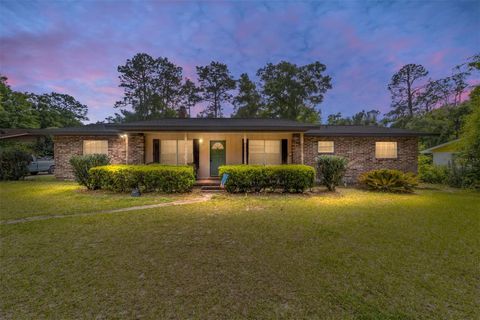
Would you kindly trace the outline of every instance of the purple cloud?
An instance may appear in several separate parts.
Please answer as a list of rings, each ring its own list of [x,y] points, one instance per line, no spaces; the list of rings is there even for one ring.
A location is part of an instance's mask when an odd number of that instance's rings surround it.
[[[123,95],[118,83],[117,67],[138,52],[146,52],[154,56],[164,56],[184,68],[184,76],[195,79],[195,66],[208,64],[212,60],[222,61],[228,64],[235,77],[246,71],[253,78],[257,69],[269,62],[289,61],[299,64],[306,64],[317,60],[327,65],[327,73],[332,76],[334,88],[328,92],[321,106],[324,117],[330,113],[339,112],[350,115],[364,108],[377,108],[386,113],[389,107],[389,95],[386,87],[393,73],[406,63],[421,63],[428,69],[432,78],[448,76],[454,66],[463,62],[480,48],[480,37],[474,30],[480,29],[480,9],[475,1],[409,2],[298,2],[160,2],[154,1],[132,2],[125,1],[77,2],[11,1],[0,2],[0,72],[6,75],[14,89],[40,93],[54,90],[70,94],[90,107],[89,116],[92,121],[101,120],[114,112],[113,105]],[[478,83],[479,79],[472,79],[470,83]]]

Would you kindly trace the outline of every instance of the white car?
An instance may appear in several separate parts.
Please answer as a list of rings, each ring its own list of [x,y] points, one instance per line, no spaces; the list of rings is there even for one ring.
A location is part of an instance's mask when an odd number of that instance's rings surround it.
[[[31,161],[28,167],[29,172],[33,175],[35,175],[40,172],[47,172],[52,175],[55,169],[55,164],[54,160],[50,157],[46,157],[38,158],[36,156],[32,156]]]

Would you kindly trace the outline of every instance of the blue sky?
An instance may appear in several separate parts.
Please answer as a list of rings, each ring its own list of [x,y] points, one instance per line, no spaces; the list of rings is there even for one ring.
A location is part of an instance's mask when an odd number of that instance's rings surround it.
[[[327,72],[333,79],[333,89],[327,92],[325,100],[320,106],[324,120],[328,114],[338,112],[349,115],[364,109],[376,108],[384,112],[388,112],[390,97],[386,88],[392,75],[404,64],[415,63],[425,65],[432,78],[448,76],[454,66],[464,62],[467,58],[480,51],[480,1],[383,1],[259,2],[253,1],[237,2],[81,1],[4,1],[0,2],[0,72],[9,78],[9,82],[14,89],[39,93],[54,91],[70,94],[89,106],[89,116],[92,121],[102,120],[114,112],[113,104],[123,95],[118,80],[117,67],[138,52],[146,52],[155,57],[163,56],[183,67],[185,76],[195,79],[195,66],[208,64],[212,60],[226,62],[235,78],[245,71],[253,78],[256,71],[267,63],[285,60],[301,65],[319,61],[327,65]],[[479,79],[472,78],[470,83],[478,83]]]

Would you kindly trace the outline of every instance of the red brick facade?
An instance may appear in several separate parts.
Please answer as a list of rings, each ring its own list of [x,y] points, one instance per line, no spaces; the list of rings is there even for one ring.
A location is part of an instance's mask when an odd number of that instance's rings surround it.
[[[359,175],[364,172],[376,169],[395,169],[407,172],[417,172],[418,137],[320,137],[304,136],[304,164],[315,166],[315,158],[319,155],[318,150],[318,141],[334,141],[334,155],[342,156],[348,159],[348,168],[345,177],[348,183],[355,183]],[[397,159],[375,159],[375,141],[397,141]],[[293,163],[301,163],[300,155],[301,153],[300,138],[300,134],[294,134],[292,141],[292,159]]]
[[[108,140],[108,155],[112,164],[121,164],[126,163],[126,143],[125,139],[119,136],[54,136],[54,142],[55,168],[55,177],[59,179],[72,179],[74,178],[72,169],[69,160],[74,155],[83,155],[83,140]],[[128,164],[139,164],[144,163],[144,135],[129,135],[128,140]]]
[[[385,168],[390,169],[396,169],[406,172],[417,172],[418,137],[322,137],[304,136],[303,154],[304,164],[315,166],[315,159],[318,155],[318,141],[334,141],[334,154],[347,158],[349,162],[346,177],[347,183],[355,183],[357,178],[361,173],[372,170]],[[60,179],[73,179],[73,173],[69,162],[70,156],[83,154],[83,140],[108,140],[108,155],[112,164],[118,164],[125,163],[126,147],[125,139],[119,136],[54,136],[55,161],[56,165],[55,176]],[[128,164],[141,164],[145,162],[145,139],[143,134],[130,134],[128,138]],[[375,145],[376,141],[396,141],[398,158],[394,159],[375,159]],[[291,158],[293,163],[302,163],[301,134],[292,134]]]

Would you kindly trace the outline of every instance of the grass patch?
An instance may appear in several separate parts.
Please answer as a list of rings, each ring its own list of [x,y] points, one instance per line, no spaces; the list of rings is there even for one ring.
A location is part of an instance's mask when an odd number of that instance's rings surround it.
[[[412,195],[382,194],[341,188],[338,193],[312,196],[221,195],[208,202],[192,205],[160,208],[128,213],[47,220],[14,225],[1,225],[0,287],[0,318],[244,318],[427,319],[472,319],[478,317],[478,298],[480,246],[480,205],[478,193],[461,191],[451,192],[424,190]]]
[[[74,182],[70,181],[56,181],[52,176],[40,176],[24,181],[0,182],[0,220],[16,219],[33,216],[50,215],[65,215],[78,213],[93,212],[104,210],[121,208],[134,206],[167,202],[177,198],[169,195],[149,194],[145,194],[138,198],[132,197],[128,194],[120,194],[102,191],[90,191]]]

